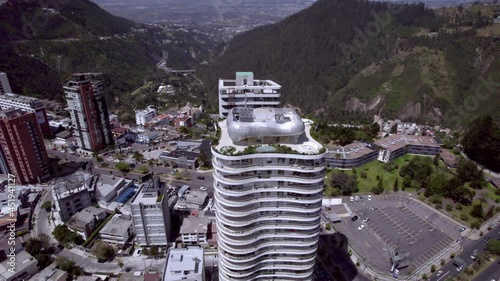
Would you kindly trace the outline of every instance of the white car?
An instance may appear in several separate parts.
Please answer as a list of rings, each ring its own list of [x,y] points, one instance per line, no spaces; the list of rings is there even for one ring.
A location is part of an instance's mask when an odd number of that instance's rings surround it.
[[[350,198],[350,202],[354,202],[354,197],[351,196]]]
[[[205,191],[207,190],[207,188],[202,186],[201,188],[200,186],[200,190]]]
[[[363,224],[359,226],[358,229],[359,230],[361,230],[365,228],[365,225]]]
[[[370,195],[368,195],[368,200],[372,200],[372,196]]]

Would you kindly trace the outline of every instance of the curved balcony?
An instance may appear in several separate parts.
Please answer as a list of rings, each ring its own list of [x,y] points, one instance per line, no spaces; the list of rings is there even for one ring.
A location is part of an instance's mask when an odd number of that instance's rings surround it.
[[[312,270],[314,266],[314,260],[309,262],[296,262],[298,263],[290,262],[277,262],[275,261],[271,263],[263,264],[259,264],[255,265],[252,269],[242,270],[237,269],[229,270],[225,273],[229,276],[236,279],[241,278],[252,276],[254,274],[258,271],[267,270],[284,270],[292,272],[299,271],[305,271]],[[232,269],[230,266],[228,269]]]
[[[307,183],[311,184],[316,183],[322,183],[324,179],[323,175],[312,176],[308,177],[296,176],[272,175],[263,175],[241,176],[225,177],[217,172],[215,170],[213,174],[215,180],[224,184],[230,185],[239,184],[244,184],[253,183],[275,181],[280,181],[296,183]]]
[[[263,256],[274,256],[278,257],[283,256],[294,256],[296,255],[301,256],[305,255],[312,254],[316,257],[316,250],[317,250],[315,246],[311,246],[309,247],[287,247],[283,249],[283,247],[270,248],[266,248],[259,250],[247,255],[234,255],[230,253],[226,252],[220,252],[220,254],[227,258],[227,260],[234,264],[241,263],[250,262]]]
[[[219,183],[214,182],[214,189],[220,193],[224,195],[231,196],[242,196],[265,192],[290,192],[302,194],[322,193],[324,188],[322,184],[306,184],[302,185],[298,184],[285,186],[279,186],[277,182],[274,185],[273,182],[265,182],[265,185],[259,185],[255,186],[249,185],[245,186],[237,185],[222,185]]]
[[[320,219],[318,215],[318,218],[310,223],[304,223],[293,221],[281,221],[280,223],[269,221],[265,221],[257,223],[253,226],[245,227],[239,227],[237,228],[218,224],[218,229],[219,231],[231,236],[245,236],[250,235],[253,233],[258,232],[262,230],[273,229],[291,229],[289,228],[300,230],[304,230],[311,229],[317,227],[320,223]]]
[[[293,280],[302,281],[307,280],[311,280],[314,268],[307,270],[301,271],[281,270],[261,270],[255,271],[255,273],[249,276],[246,276],[242,278],[234,277],[233,271],[222,266],[221,266],[219,270],[220,276],[220,280],[243,281],[251,281],[274,280],[284,280],[288,281]],[[230,272],[231,276],[226,273]]]
[[[313,238],[318,235],[320,229],[317,226],[317,228],[305,231],[298,231],[294,229],[290,228],[288,231],[284,230],[268,232],[264,232],[253,234],[252,237],[247,238],[241,237],[243,239],[235,239],[227,235],[223,234],[219,234],[220,237],[223,237],[224,243],[242,247],[246,245],[253,245],[256,241],[260,241],[271,238],[278,239],[282,238],[287,239],[291,238],[296,239],[304,239]]]
[[[303,209],[306,208],[314,208],[321,207],[322,198],[320,194],[316,194],[313,196],[291,196],[281,195],[275,196],[271,195],[267,196],[253,196],[241,199],[233,196],[234,200],[225,198],[217,192],[215,194],[215,199],[219,206],[230,212],[244,212],[264,207],[276,207],[277,212],[283,207],[295,207]]]
[[[228,220],[230,216],[233,220],[240,221],[245,220],[251,217],[248,215],[263,212],[283,212],[292,216],[295,212],[298,215],[304,213],[313,213],[318,212],[318,216],[321,209],[321,204],[315,204],[311,207],[300,206],[296,204],[290,204],[277,206],[276,204],[263,205],[259,206],[252,206],[241,208],[235,211],[229,209],[224,206],[219,202],[216,202],[217,209],[224,214],[223,216]],[[275,216],[278,218],[283,218],[279,213]]]
[[[294,263],[301,264],[299,263],[307,264],[310,262],[314,262],[316,255],[315,253],[311,254],[303,254],[299,256],[271,256],[274,254],[266,254],[256,259],[250,260],[245,263],[239,263],[235,264],[230,262],[235,261],[231,257],[227,257],[221,263],[225,265],[226,267],[231,268],[237,267],[238,271],[245,270],[250,270],[256,266],[260,264],[280,262],[287,263]]]
[[[212,163],[214,168],[221,171],[228,173],[232,173],[254,171],[276,170],[293,171],[306,173],[319,172],[325,170],[325,165],[316,165],[312,166],[278,163],[269,163],[271,164],[263,163],[259,163],[244,165],[225,165],[217,160],[213,160]]]
[[[286,246],[290,246],[294,247],[298,246],[302,246],[304,247],[317,245],[319,239],[314,237],[301,240],[297,240],[292,237],[289,238],[282,238],[270,239],[262,241],[254,241],[254,243],[250,245],[244,246],[237,246],[228,244],[223,241],[223,239],[220,239],[218,245],[222,250],[235,254],[249,254],[261,249],[268,247],[280,247],[285,248]],[[314,236],[318,236],[317,234]]]
[[[314,213],[309,212],[306,214],[293,214],[293,213],[270,215],[254,214],[247,217],[242,217],[237,220],[231,220],[221,215],[219,209],[216,209],[216,216],[219,221],[231,227],[243,227],[247,226],[256,222],[284,220],[302,222],[309,222],[317,220],[320,216],[319,210]]]

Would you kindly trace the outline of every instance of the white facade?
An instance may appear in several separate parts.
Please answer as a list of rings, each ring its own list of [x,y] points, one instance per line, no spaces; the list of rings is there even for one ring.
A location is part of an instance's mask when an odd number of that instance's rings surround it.
[[[256,108],[263,107],[276,107],[280,105],[280,85],[270,80],[254,80],[253,73],[251,72],[237,72],[235,80],[221,79],[219,81],[219,90],[218,94],[219,98],[219,115],[221,118],[226,117],[230,109],[236,107]]]
[[[218,145],[212,148],[218,237],[219,261],[219,279],[235,281],[268,280],[311,280],[314,268],[320,228],[320,217],[325,169],[325,149],[309,135],[310,121],[301,119],[295,112],[285,109],[261,109],[252,110],[246,118],[237,115],[234,109],[229,112],[227,119],[219,123],[221,135]]]
[[[115,245],[122,246],[128,241],[130,237],[134,233],[133,220],[124,218],[123,215],[115,214],[111,219],[99,232],[99,236],[101,240],[106,243]]]
[[[12,93],[12,90],[6,73],[2,72],[0,72],[0,94]]]
[[[40,110],[45,108],[42,102],[38,99],[30,97],[17,95],[11,93],[7,93],[7,94],[0,96],[0,109],[6,109],[13,108],[20,109],[27,112],[32,112],[36,113],[37,110]]]
[[[136,236],[135,240],[137,244],[150,246],[151,245],[165,246],[169,242],[170,232],[170,214],[168,204],[168,198],[164,198],[162,194],[160,195],[156,189],[148,189],[143,185],[133,199],[130,205],[132,217],[134,224],[134,229]]]
[[[139,110],[134,113],[136,113],[135,117],[136,121],[136,124],[139,126],[144,126],[148,123],[152,121],[155,116],[156,118],[157,113],[156,109],[155,109],[150,106],[149,107],[143,110]]]
[[[196,217],[192,216],[190,217],[184,218],[183,223],[180,229],[180,232],[182,243],[186,245],[207,245],[207,235],[208,231],[209,219],[204,217]]]
[[[163,281],[205,281],[204,266],[204,252],[203,248],[195,247],[191,248],[169,248],[167,260],[165,268]]]

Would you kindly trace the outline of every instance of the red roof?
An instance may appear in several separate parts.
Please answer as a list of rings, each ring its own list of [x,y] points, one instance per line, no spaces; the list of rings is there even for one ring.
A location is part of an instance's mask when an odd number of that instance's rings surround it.
[[[113,127],[112,132],[120,134],[125,134],[127,131],[127,129],[122,127],[116,127],[118,128],[114,128]]]

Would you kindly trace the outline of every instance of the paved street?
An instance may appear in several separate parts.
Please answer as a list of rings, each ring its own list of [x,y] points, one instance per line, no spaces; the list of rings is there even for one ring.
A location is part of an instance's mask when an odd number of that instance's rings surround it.
[[[463,243],[463,251],[457,256],[462,259],[466,262],[467,266],[469,266],[474,262],[471,256],[477,249],[477,253],[483,253],[486,246],[486,242],[482,239],[478,240],[472,240],[466,239]],[[450,261],[441,268],[435,274],[430,277],[429,281],[440,281],[445,280],[448,278],[453,277],[459,274],[455,265],[453,265],[453,261]],[[490,231],[485,233],[482,237],[490,237],[490,239],[500,239],[500,225],[494,228]],[[487,279],[478,279],[478,281],[490,281]]]
[[[472,281],[498,281],[500,277],[500,269],[499,262],[500,264],[500,259],[496,259],[490,266],[484,270],[473,279]]]
[[[87,272],[106,272],[119,273],[124,271],[127,272],[142,271],[146,268],[155,268],[159,271],[163,271],[165,265],[166,259],[160,259],[129,257],[117,258],[111,262],[99,263],[96,258],[90,257],[87,254],[75,249],[67,250],[69,249],[64,249],[59,255],[71,260],[75,262],[76,265],[80,266]],[[123,268],[118,267],[118,261],[116,261],[121,259],[124,264]]]
[[[34,233],[33,233],[35,237],[42,233],[49,235],[52,243],[58,243],[55,239],[51,234],[54,228],[54,222],[49,222],[49,218],[50,214],[46,210],[41,208],[44,202],[48,201],[52,201],[52,191],[49,189],[47,189],[37,205],[35,209],[35,215],[34,220],[35,224],[34,229]]]

